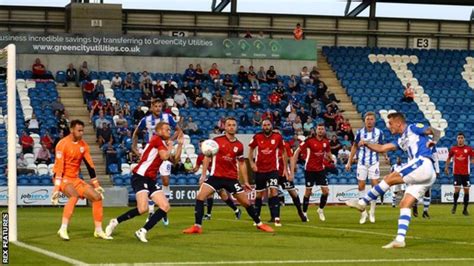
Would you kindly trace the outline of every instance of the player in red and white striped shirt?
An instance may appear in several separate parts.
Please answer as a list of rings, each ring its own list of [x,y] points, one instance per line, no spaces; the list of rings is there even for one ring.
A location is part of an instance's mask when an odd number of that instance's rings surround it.
[[[474,162],[474,153],[473,149],[465,144],[465,136],[461,131],[457,136],[457,145],[452,147],[449,152],[448,158],[445,165],[445,173],[449,176],[449,166],[452,158],[453,160],[453,166],[454,188],[455,189],[453,201],[452,214],[455,214],[460,191],[462,186],[464,190],[464,207],[463,214],[467,216],[469,214],[467,209],[469,201],[470,179],[470,165],[471,161]]]
[[[148,242],[146,238],[146,233],[151,229],[166,215],[170,208],[169,202],[162,190],[161,186],[157,184],[156,180],[160,166],[166,160],[170,159],[170,152],[173,148],[173,142],[169,141],[171,136],[171,129],[169,124],[165,122],[161,122],[157,124],[155,129],[157,134],[152,137],[150,141],[146,146],[139,163],[133,170],[133,175],[131,181],[132,187],[136,195],[137,207],[128,211],[114,219],[111,220],[106,228],[106,234],[110,236],[117,225],[120,223],[133,218],[142,214],[148,212],[148,198],[152,199],[159,208],[159,209],[152,214],[142,228],[135,232],[135,236],[142,242]],[[178,135],[178,146],[175,154],[174,159],[180,158],[184,139],[182,134]]]
[[[201,178],[204,182],[200,187],[196,200],[195,211],[195,224],[189,228],[185,229],[182,233],[189,234],[200,234],[202,231],[202,223],[204,212],[204,201],[210,195],[222,189],[226,190],[232,194],[242,206],[246,208],[247,213],[252,217],[258,229],[267,232],[274,232],[271,227],[261,222],[260,218],[256,214],[254,206],[249,203],[248,196],[244,189],[239,182],[239,172],[244,180],[244,188],[251,191],[251,187],[248,182],[247,169],[244,159],[243,152],[244,148],[242,143],[235,136],[237,129],[237,122],[235,118],[230,117],[225,120],[225,134],[214,139],[219,146],[218,153],[212,157],[212,164],[210,177],[206,179],[206,173],[203,171]],[[209,164],[209,158],[205,157],[203,169],[207,168]]]
[[[321,195],[319,207],[317,211],[321,221],[325,221],[323,209],[325,207],[329,193],[328,183],[324,163],[324,157],[329,161],[332,160],[329,141],[325,138],[326,134],[324,124],[318,124],[316,130],[316,136],[309,137],[304,141],[294,153],[291,163],[291,174],[294,178],[295,169],[301,150],[306,150],[305,167],[305,178],[306,188],[303,203],[303,212],[306,214],[308,207],[310,197],[312,193],[312,189],[314,185],[321,186]]]

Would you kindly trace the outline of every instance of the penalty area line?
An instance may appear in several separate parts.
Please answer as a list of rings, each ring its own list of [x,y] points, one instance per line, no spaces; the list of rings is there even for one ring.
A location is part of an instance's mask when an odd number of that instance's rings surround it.
[[[16,242],[11,242],[15,245],[44,255],[73,265],[90,265],[86,263],[66,256],[61,255],[57,253],[50,251],[37,247],[18,241]]]

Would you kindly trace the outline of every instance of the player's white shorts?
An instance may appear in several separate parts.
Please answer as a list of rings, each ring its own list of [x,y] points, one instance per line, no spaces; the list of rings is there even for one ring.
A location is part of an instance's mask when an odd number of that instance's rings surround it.
[[[399,185],[395,185],[391,187],[391,191],[394,192],[398,192],[407,190],[406,189],[406,184],[397,184]]]
[[[357,167],[357,179],[361,181],[364,181],[368,179],[379,179],[380,177],[379,162],[374,163],[376,164],[370,165],[366,165],[358,164]]]
[[[402,177],[407,186],[405,192],[413,196],[419,200],[423,197],[425,193],[432,185],[436,179],[436,175],[433,162],[431,159],[424,157],[419,157],[411,160],[404,166],[398,171]]]
[[[166,160],[165,162],[164,160],[160,166],[159,170],[160,176],[170,176],[171,174],[172,164],[171,162]]]

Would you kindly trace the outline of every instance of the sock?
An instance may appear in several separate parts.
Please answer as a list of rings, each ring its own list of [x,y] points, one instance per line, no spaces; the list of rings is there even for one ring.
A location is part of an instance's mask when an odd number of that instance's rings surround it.
[[[213,206],[213,201],[214,203],[213,197],[209,197],[211,198],[207,198],[207,214],[210,215],[211,215]]]
[[[370,204],[370,209],[369,213],[372,215],[376,214],[375,213],[376,203],[376,201],[372,201]]]
[[[302,212],[302,208],[300,200],[301,199],[297,196],[293,197],[292,196],[292,200],[299,214],[300,213]]]
[[[132,209],[123,214],[118,217],[117,218],[118,223],[120,223],[133,218],[140,215],[138,208],[133,208],[135,209]]]
[[[322,209],[325,207],[326,203],[327,203],[328,195],[326,195],[322,194],[320,198],[320,201],[319,208]]]
[[[431,201],[431,197],[430,196],[426,196],[426,193],[423,199],[424,211],[424,212],[428,212],[430,205]]]
[[[143,227],[144,229],[148,231],[153,228],[156,224],[158,222],[166,215],[166,212],[159,208],[149,219]]]
[[[378,197],[379,196],[384,194],[390,187],[384,180],[377,185],[373,187],[372,188],[363,198],[359,200],[359,204],[362,205],[366,205],[370,203],[371,201],[375,201]]]
[[[305,196],[304,195],[303,202],[303,212],[306,213],[308,209],[309,203],[310,198]]]
[[[405,237],[408,229],[411,218],[411,212],[410,208],[401,208],[400,211],[400,216],[398,222],[398,229],[397,233],[396,240],[401,242],[405,241]]]
[[[168,186],[163,186],[163,189],[165,196],[169,202],[170,195],[171,193],[170,191],[170,187]],[[165,211],[163,218],[164,220],[168,220],[168,217],[166,212]]]
[[[147,211],[151,214],[154,213],[154,209],[155,203],[151,200],[149,200],[148,203],[149,207],[149,211]]]
[[[100,200],[98,201],[92,202],[92,206],[93,218],[95,222],[102,222],[103,218],[103,205],[102,200]]]
[[[202,226],[202,221],[204,213],[204,201],[200,200],[196,200],[195,211],[195,224],[200,226],[201,224]]]
[[[468,210],[467,209],[469,202],[469,193],[465,193],[464,196],[463,202],[464,206],[464,210]]]
[[[392,205],[395,206],[397,201],[397,194],[395,193],[393,193],[392,200]]]
[[[459,192],[455,192],[454,195],[453,202],[455,208],[457,206],[457,202],[459,197]]]
[[[59,229],[66,230],[67,230],[68,226],[68,224],[61,224],[61,228]]]
[[[232,199],[229,197],[225,202],[229,207],[235,211],[237,210],[237,208]]]
[[[280,202],[278,196],[273,197],[269,198],[268,202],[271,215],[272,218],[279,218],[280,216]]]
[[[75,206],[78,200],[78,198],[76,197],[70,197],[68,201],[64,207],[63,214],[63,218],[65,218],[68,220],[70,220],[74,211]]]
[[[253,205],[248,205],[250,206],[246,207],[246,210],[248,214],[258,226],[259,225],[261,224],[261,221],[259,217],[256,212],[256,210]]]
[[[262,198],[256,198],[255,201],[255,211],[258,217],[259,215],[260,217],[261,212],[262,200]]]

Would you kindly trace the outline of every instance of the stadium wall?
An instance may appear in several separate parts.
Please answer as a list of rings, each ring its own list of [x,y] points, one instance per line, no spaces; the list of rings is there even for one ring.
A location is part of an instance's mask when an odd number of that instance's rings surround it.
[[[282,60],[242,59],[222,59],[216,58],[168,57],[130,56],[105,56],[83,55],[64,55],[42,54],[21,54],[17,56],[17,68],[24,70],[31,69],[33,63],[36,58],[40,58],[42,62],[48,69],[54,73],[59,70],[65,71],[69,63],[73,63],[77,69],[83,61],[87,61],[89,69],[96,71],[115,71],[134,72],[146,70],[151,72],[174,73],[183,73],[190,63],[195,64],[200,63],[205,71],[209,70],[212,63],[217,63],[221,73],[237,73],[240,65],[248,66],[253,65],[258,72],[258,67],[263,66],[267,69],[271,65],[273,65],[278,74],[287,75],[295,74],[301,71],[302,66],[306,66],[311,67],[316,65],[316,61],[296,60]]]

